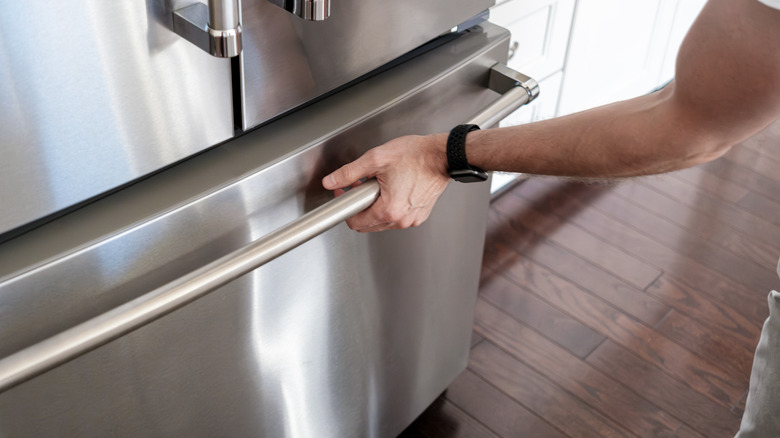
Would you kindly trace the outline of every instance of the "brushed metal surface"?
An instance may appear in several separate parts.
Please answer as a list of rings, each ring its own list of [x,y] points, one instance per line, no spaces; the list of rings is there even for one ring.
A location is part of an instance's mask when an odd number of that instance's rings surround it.
[[[330,17],[321,22],[303,21],[267,1],[245,0],[242,5],[243,51],[241,56],[244,129],[249,129],[367,73],[448,31],[453,27],[488,9],[495,0],[450,0],[443,2],[408,0],[381,1],[343,0],[332,1]]]
[[[327,203],[262,237],[184,276],[129,302],[5,358],[0,359],[0,393],[22,383],[109,342],[188,304],[193,301],[256,269],[319,235],[370,206],[379,197],[379,183],[375,180],[369,180]]]
[[[238,5],[236,0],[228,3],[212,1],[208,7],[201,3],[196,3],[173,12],[173,30],[180,36],[202,50],[216,57],[227,58],[238,56],[242,50],[242,30],[238,18]],[[209,12],[215,10],[233,7],[235,11],[224,13]],[[213,20],[211,16],[217,16],[218,20]],[[211,24],[216,21],[216,25]]]
[[[208,0],[209,17],[208,24],[210,28],[218,31],[235,29],[240,25],[240,10],[239,0]]]
[[[7,436],[151,436],[392,437],[416,416],[466,367],[489,196],[488,184],[450,184],[427,223],[415,229],[364,235],[339,225],[259,269],[162,318],[0,395],[0,425]],[[490,66],[506,58],[508,33],[488,24],[456,41],[232,141],[212,149],[0,246],[0,357],[4,357],[154,289],[246,244],[330,199],[319,183],[325,174],[377,144],[401,134],[445,131],[499,97],[487,87]]]
[[[22,2],[3,2],[0,17],[0,203],[0,234],[100,194],[200,151],[233,136],[230,61],[213,59],[171,31],[171,11],[186,5],[180,0],[64,0],[55,2],[31,0]]]

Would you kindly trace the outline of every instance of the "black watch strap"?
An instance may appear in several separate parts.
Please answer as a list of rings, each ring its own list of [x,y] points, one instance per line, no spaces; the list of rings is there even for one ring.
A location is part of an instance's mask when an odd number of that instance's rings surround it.
[[[466,157],[465,148],[466,137],[469,132],[480,129],[479,126],[472,124],[463,124],[455,127],[451,130],[448,137],[446,150],[448,163],[448,170],[451,177],[457,181],[462,182],[474,182],[485,181],[488,177],[487,172],[474,166],[469,165]]]

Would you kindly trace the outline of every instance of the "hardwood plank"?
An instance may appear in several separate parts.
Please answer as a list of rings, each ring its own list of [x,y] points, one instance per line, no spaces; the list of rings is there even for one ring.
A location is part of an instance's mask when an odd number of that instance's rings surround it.
[[[716,363],[729,366],[734,365],[738,371],[742,371],[745,360],[749,361],[760,330],[758,326],[730,309],[712,302],[705,295],[698,292],[672,288],[672,292],[677,292],[677,299],[666,300],[667,297],[658,286],[669,286],[666,281],[657,281],[651,292],[671,306],[680,308],[686,315],[695,314],[705,321],[712,315],[719,318],[715,321],[706,323],[708,329],[699,331],[713,336],[718,333],[717,339],[727,343],[731,347],[738,347],[749,356],[736,354],[722,360],[712,354],[703,354],[706,350],[700,349],[704,344],[692,343],[690,337],[694,331],[670,330],[664,332],[667,336]],[[681,257],[679,253],[663,246],[651,239],[615,220],[597,211],[582,206],[577,215],[571,216],[571,221],[605,239],[614,240],[616,245],[625,245],[627,249],[663,268],[677,273],[681,276],[690,275],[692,270],[701,269],[705,277],[715,275],[715,272],[702,267],[692,259]],[[554,210],[547,204],[564,205],[562,196],[547,198],[553,202],[534,202],[533,206],[538,206],[548,214],[553,214]],[[676,313],[667,324],[673,321],[690,329],[701,327],[702,323],[691,320],[687,317],[683,318]],[[721,324],[733,333],[728,335],[724,329],[720,328]],[[571,199],[569,204],[577,203],[577,199]],[[522,195],[523,191],[519,190],[514,192]],[[670,328],[666,324],[662,328]],[[531,209],[530,203],[526,208]]]
[[[524,192],[520,190],[512,193],[521,195],[513,198],[527,214],[533,212],[537,215],[546,217],[547,222],[554,222],[552,215],[558,216],[557,220],[561,223],[565,220],[624,251],[633,255],[643,263],[651,262],[657,268],[667,272],[680,272],[687,276],[691,270],[705,270],[703,277],[708,277],[718,272],[726,273],[732,279],[742,284],[749,290],[765,290],[772,285],[777,277],[773,270],[769,271],[727,251],[722,251],[717,247],[703,239],[694,236],[684,235],[675,242],[662,245],[654,238],[632,227],[626,225],[564,194],[554,194],[552,198],[531,203],[522,197]],[[560,206],[566,204],[576,206],[578,212],[572,215],[562,212]],[[601,250],[594,247],[591,251],[595,253]]]
[[[690,186],[714,196],[727,202],[736,203],[750,192],[750,190],[737,184],[711,173],[705,171],[700,167],[694,167],[667,174],[671,178],[675,178],[687,182]]]
[[[460,409],[440,396],[437,400],[397,437],[399,438],[496,438],[497,436]]]
[[[763,218],[777,225],[780,225],[780,205],[780,201],[775,201],[756,193],[751,192],[741,199],[737,204],[738,206],[755,215]]]
[[[753,349],[760,334],[761,326],[755,322],[765,318],[768,314],[768,310],[765,305],[760,314],[753,319],[744,316],[728,305],[712,299],[711,297],[685,285],[666,275],[660,278],[652,285],[646,291],[680,312],[689,315],[697,320],[706,322],[728,332],[732,335],[740,338],[744,344]]]
[[[754,192],[759,193],[773,200],[780,201],[780,182],[768,178],[741,166],[725,158],[721,158],[698,166],[708,172],[733,182],[746,188]]]
[[[740,419],[727,408],[717,403],[678,380],[672,378],[657,367],[633,354],[626,349],[609,340],[599,347],[586,360],[600,370],[634,390],[649,400],[707,437],[732,437],[739,427]]]
[[[751,365],[757,339],[753,342],[747,342],[734,336],[721,328],[716,324],[697,322],[683,315],[673,309],[655,328],[655,329],[689,350],[717,365],[731,375],[736,377],[735,382],[748,386]]]
[[[555,308],[537,296],[517,286],[501,275],[496,275],[485,281],[480,286],[480,294],[492,296],[511,296],[512,300],[504,303],[503,311],[519,321],[541,333],[545,333],[546,337],[565,348],[578,357],[585,357],[604,341],[605,337],[584,325],[575,319]]]
[[[706,438],[705,436],[695,431],[684,425],[674,434],[674,438]]]
[[[684,192],[678,189],[671,179],[661,176],[637,179],[636,181],[640,184],[679,202],[680,206],[693,210],[700,215],[705,215],[741,231],[747,235],[759,238],[765,238],[780,244],[780,226],[731,204],[721,202],[715,198],[703,192],[692,194]]]
[[[780,182],[780,175],[778,175],[777,169],[780,168],[780,161],[772,158],[766,155],[747,148],[738,147],[734,147],[722,157],[769,179],[775,181]]]
[[[602,372],[598,371],[565,350],[553,344],[536,332],[511,318],[497,308],[479,299],[475,319],[476,328],[495,344],[537,372],[577,397],[602,414],[636,434],[643,437],[671,436],[679,426],[681,422]]]
[[[518,197],[504,197],[493,203],[492,208],[505,214],[512,215],[516,222],[575,254],[632,285],[640,289],[644,289],[660,275],[662,271],[643,262],[622,250],[600,239],[577,226],[564,222],[553,216],[544,215],[522,203],[518,206]]]
[[[669,307],[607,272],[591,264],[579,257],[548,241],[532,231],[515,222],[512,216],[507,216],[490,209],[489,220],[492,230],[489,242],[485,247],[485,259],[492,269],[502,271],[525,258],[529,258],[554,271],[563,277],[578,284],[590,293],[603,299],[628,314],[650,325],[657,323],[668,312]]]
[[[715,232],[723,227],[723,223],[703,212],[690,208],[679,201],[668,197],[633,180],[614,186],[611,193],[618,196],[635,205],[649,211],[654,215],[671,221],[689,232],[706,239]]]
[[[603,189],[568,183],[552,185],[529,180],[511,194],[525,199],[548,214],[556,214],[578,224],[593,233],[622,246],[626,249],[664,269],[666,275],[677,279],[689,289],[695,289],[713,297],[718,301],[748,317],[763,320],[766,310],[765,299],[763,295],[726,277],[718,270],[711,269],[699,263],[698,259],[686,256],[681,253],[690,253],[694,256],[702,252],[710,251],[718,254],[729,261],[734,260],[734,254],[725,254],[721,249],[668,221],[656,217],[624,199],[604,193]],[[592,196],[587,193],[593,190],[601,192],[601,196]],[[699,246],[698,250],[686,249],[686,245]],[[740,266],[745,260],[735,260],[735,266]]]
[[[740,294],[757,301],[748,309],[752,312],[764,312],[763,298],[758,298],[756,294],[736,285],[717,271],[701,265],[696,259],[683,255],[688,252],[694,253],[707,250],[717,253],[730,261],[736,256],[719,251],[710,244],[697,238],[684,235],[684,231],[673,229],[674,225],[667,222],[648,220],[646,215],[640,213],[624,213],[628,211],[639,210],[616,197],[605,196],[598,200],[599,205],[589,206],[582,205],[576,196],[571,196],[565,188],[558,190],[545,192],[541,197],[530,180],[527,187],[513,192],[546,214],[555,214],[581,226],[596,235],[615,244],[664,270],[668,276],[691,279],[701,290],[714,292],[714,296],[726,299],[739,308],[745,307],[743,298],[734,296]],[[664,236],[675,232],[683,237],[663,244],[656,241],[656,236],[660,234]],[[619,216],[620,220],[613,218],[610,214],[602,212],[599,206],[603,206],[612,214]],[[702,247],[695,250],[684,248],[697,245]],[[681,250],[670,248],[672,244],[683,248]],[[737,266],[741,265],[742,260],[733,260]],[[569,210],[576,210],[577,214],[569,214]],[[666,242],[667,237],[660,237]],[[720,282],[726,285],[719,287]]]
[[[551,304],[568,313],[579,320],[584,324],[601,333],[677,378],[722,404],[729,407],[740,397],[744,388],[734,378],[714,364],[697,356],[668,338],[624,314],[608,304],[586,293],[576,285],[559,277],[553,273],[528,259],[514,264],[506,270],[505,274],[519,286],[524,287],[542,297]]]
[[[749,260],[766,269],[772,270],[776,267],[778,258],[780,254],[776,245],[773,245],[762,239],[758,239],[742,235],[733,231],[733,229],[724,228],[713,234],[710,238],[711,242],[747,260]]]
[[[563,438],[567,436],[548,423],[544,421],[471,371],[467,370],[458,377],[448,389],[446,393],[446,399],[475,418],[479,422],[501,437],[519,437]]]
[[[473,350],[469,367],[472,371],[520,403],[540,417],[553,424],[570,437],[619,437],[636,436],[594,410],[578,399],[560,388],[539,374],[488,342],[484,342]]]

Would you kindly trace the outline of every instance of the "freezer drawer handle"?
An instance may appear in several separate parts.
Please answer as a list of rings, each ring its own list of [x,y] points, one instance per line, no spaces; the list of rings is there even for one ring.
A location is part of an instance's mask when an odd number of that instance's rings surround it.
[[[482,128],[487,128],[496,124],[520,107],[534,100],[540,94],[539,86],[536,80],[514,70],[501,63],[497,63],[491,67],[489,78],[488,88],[503,95],[501,97],[466,123],[478,125]]]
[[[167,314],[247,273],[252,271],[324,232],[357,213],[369,207],[379,196],[379,183],[375,180],[369,180],[290,223],[239,249],[189,274],[103,314],[0,360],[0,392],[4,392],[61,364],[78,357]],[[537,81],[497,63],[490,70],[489,87],[504,95],[465,123],[487,127],[495,124],[520,106],[533,100],[539,93]]]
[[[216,57],[229,58],[238,56],[242,49],[242,30],[239,19],[239,11],[238,0],[208,0],[208,6],[201,3],[196,3],[173,12],[173,28],[176,33],[205,51]]]
[[[370,180],[257,240],[189,274],[94,318],[0,360],[0,393],[10,389],[61,364],[73,359],[177,309],[282,255],[324,232],[371,205],[379,195],[379,186],[376,180]]]

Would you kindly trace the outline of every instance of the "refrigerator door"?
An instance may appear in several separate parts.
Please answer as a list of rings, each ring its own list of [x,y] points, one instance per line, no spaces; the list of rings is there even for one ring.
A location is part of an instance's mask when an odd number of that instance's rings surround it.
[[[258,269],[161,318],[47,372],[0,393],[0,435],[17,437],[60,436],[141,436],[394,437],[430,404],[466,366],[485,230],[489,184],[452,184],[448,188],[425,225],[413,229],[372,234],[357,234],[341,224]],[[322,176],[371,147],[401,134],[443,131],[468,119],[500,96],[487,88],[491,66],[506,59],[508,32],[487,23],[445,45],[234,140],[230,141],[0,245],[0,358],[4,358],[170,282],[262,236],[333,198],[319,185]]]
[[[3,1],[0,16],[0,203],[0,241],[7,239],[10,231],[53,214],[150,173],[233,136],[233,120],[230,61],[209,56],[171,31],[171,10],[185,5],[186,0],[55,0]]]
[[[458,0],[436,1],[402,0],[385,1],[341,0],[329,1],[331,13],[325,21],[305,21],[267,0],[243,0],[242,6],[243,46],[241,75],[243,100],[243,128],[249,129],[336,88],[387,63],[484,12],[493,4],[495,0]]]

